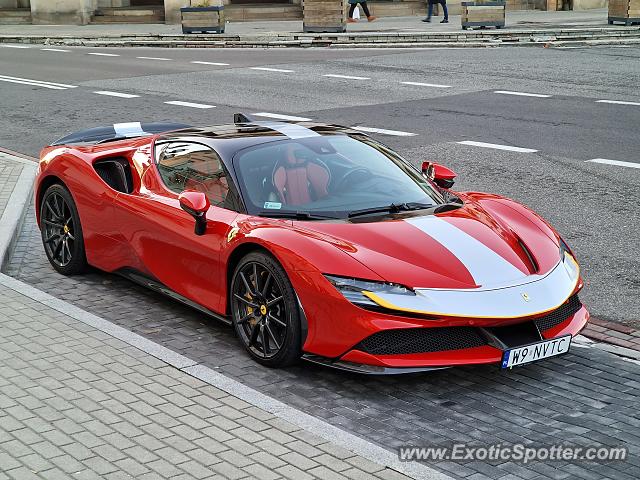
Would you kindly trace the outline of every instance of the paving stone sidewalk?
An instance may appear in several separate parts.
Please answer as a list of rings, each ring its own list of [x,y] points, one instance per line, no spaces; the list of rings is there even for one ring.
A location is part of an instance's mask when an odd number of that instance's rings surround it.
[[[286,478],[298,480],[311,479],[366,478],[399,479],[408,477],[370,461],[189,375],[128,344],[0,284],[0,479],[168,479],[257,478],[263,480]],[[0,218],[4,214],[14,186],[24,167],[0,156]]]
[[[0,474],[0,479],[61,478],[94,479],[213,478],[305,479],[310,478],[407,478],[313,435],[239,399],[188,375],[141,351],[5,287],[0,287]]]

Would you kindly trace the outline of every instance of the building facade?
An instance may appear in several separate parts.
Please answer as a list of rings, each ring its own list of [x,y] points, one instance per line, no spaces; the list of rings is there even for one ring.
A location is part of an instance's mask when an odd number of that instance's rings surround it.
[[[175,24],[180,23],[180,8],[201,3],[197,0],[0,0],[0,23],[67,24],[110,23],[162,23]],[[225,6],[225,15],[228,21],[274,20],[293,20],[302,18],[302,0],[220,0]],[[601,8],[607,6],[607,0],[507,0],[507,10],[551,10]],[[424,15],[426,8],[426,0],[369,0],[369,4],[375,16],[395,16]],[[460,0],[448,0],[449,9],[452,14],[460,13]]]

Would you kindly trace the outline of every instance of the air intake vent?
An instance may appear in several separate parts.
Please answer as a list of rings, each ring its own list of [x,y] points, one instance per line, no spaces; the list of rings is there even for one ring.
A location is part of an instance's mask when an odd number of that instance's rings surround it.
[[[435,328],[415,328],[387,330],[375,333],[362,341],[354,348],[364,352],[376,355],[411,354],[470,348],[482,346],[488,344],[475,327],[437,327]]]
[[[553,311],[535,320],[536,325],[540,331],[544,331],[556,326],[565,321],[579,310],[582,306],[577,294],[575,294],[565,303]]]

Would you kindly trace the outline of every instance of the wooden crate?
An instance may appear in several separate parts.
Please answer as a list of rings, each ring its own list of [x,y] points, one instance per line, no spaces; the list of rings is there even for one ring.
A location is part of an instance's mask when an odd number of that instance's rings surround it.
[[[462,13],[461,20],[463,31],[470,27],[484,27],[493,26],[497,28],[501,28],[505,26],[505,19],[506,1],[499,0],[495,1],[483,1],[461,2],[462,8]]]
[[[636,23],[640,23],[640,0],[609,0],[608,15],[608,23],[612,24],[615,22],[620,22],[629,25]]]
[[[210,32],[217,33],[224,33],[225,27],[224,7],[222,5],[218,6],[206,7],[189,7],[181,8],[182,28],[182,33],[196,33],[194,32],[206,33]]]
[[[344,0],[303,0],[303,31],[316,33],[321,32],[328,32],[333,33],[346,31],[346,25],[345,4]]]

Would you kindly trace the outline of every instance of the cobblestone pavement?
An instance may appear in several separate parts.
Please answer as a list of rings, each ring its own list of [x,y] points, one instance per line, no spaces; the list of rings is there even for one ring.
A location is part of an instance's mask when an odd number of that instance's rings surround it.
[[[258,478],[262,480],[281,478],[303,479],[312,478],[407,478],[324,440],[191,376],[123,342],[5,287],[0,289],[0,478],[25,479],[29,478],[124,479]]]
[[[204,479],[313,479],[364,478],[403,479],[408,477],[370,461],[189,375],[128,344],[0,284],[0,479]],[[23,168],[19,163],[7,162],[0,153],[0,218],[4,214],[16,182]]]
[[[640,415],[637,404],[640,393],[640,365],[593,348],[574,346],[570,354],[507,372],[500,371],[494,366],[468,367],[404,376],[371,377],[332,370],[308,364],[285,370],[272,370],[261,367],[247,357],[229,328],[196,312],[139,287],[119,277],[95,271],[81,277],[65,278],[54,272],[46,261],[31,211],[28,216],[7,272],[13,276],[142,335],[273,397],[390,449],[405,445],[449,445],[453,442],[484,445],[492,443],[550,445],[560,443],[581,446],[627,446],[630,458],[623,462],[602,463],[572,462],[532,462],[525,465],[511,461],[489,461],[433,462],[428,465],[457,478],[482,479],[578,478],[583,479],[611,478],[632,480],[640,478]]]

